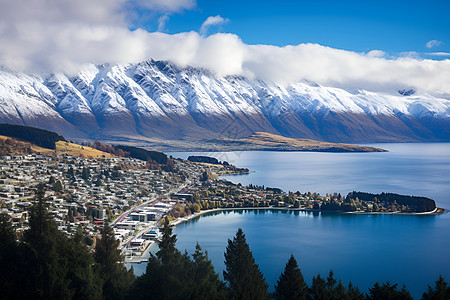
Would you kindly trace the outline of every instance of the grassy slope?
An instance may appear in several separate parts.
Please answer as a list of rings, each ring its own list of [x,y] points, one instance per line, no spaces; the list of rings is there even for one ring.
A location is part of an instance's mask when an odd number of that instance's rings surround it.
[[[257,146],[268,149],[272,148],[282,150],[295,150],[314,151],[324,151],[328,150],[333,151],[382,151],[381,149],[365,146],[351,145],[353,144],[333,143],[323,142],[307,139],[299,139],[289,138],[264,132],[257,132],[246,138],[237,140],[250,146]]]
[[[56,150],[48,149],[37,146],[28,142],[21,141],[13,138],[9,138],[14,140],[18,144],[24,148],[28,147],[32,149],[33,153],[39,153],[45,155],[51,155],[56,153],[61,154],[66,154],[72,156],[90,158],[99,158],[103,156],[106,157],[112,157],[112,155],[108,153],[97,150],[92,148],[71,143],[62,141],[58,141],[56,144]],[[19,155],[23,154],[20,149],[16,149],[16,151],[12,151],[11,155]],[[0,134],[0,139],[5,140],[10,137],[2,136]]]
[[[264,132],[257,132],[246,138],[238,138],[234,139],[222,138],[211,140],[174,140],[152,139],[139,136],[121,136],[111,137],[106,140],[101,141],[109,144],[118,144],[128,145],[165,152],[186,151],[253,151],[262,150],[285,151],[318,151],[341,152],[378,152],[386,150],[377,148],[350,144],[322,142],[308,139],[301,139],[289,138]]]

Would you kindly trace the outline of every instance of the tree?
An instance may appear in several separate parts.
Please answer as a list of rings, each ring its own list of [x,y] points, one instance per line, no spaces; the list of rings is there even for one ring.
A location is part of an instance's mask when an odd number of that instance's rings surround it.
[[[183,255],[175,246],[176,242],[176,235],[172,235],[172,230],[166,221],[162,229],[162,239],[159,245],[160,250],[154,255],[150,255],[149,261],[145,272],[142,276],[138,277],[129,295],[130,299],[142,298],[153,299],[225,299],[225,285],[219,278],[206,254],[202,251],[198,243],[195,252],[192,256],[194,260],[192,260],[186,251]]]
[[[81,226],[79,226],[72,238],[70,238],[64,246],[64,251],[68,257],[68,271],[67,276],[70,281],[70,287],[74,292],[73,299],[102,299],[102,281],[98,272],[93,268],[94,260],[93,256],[83,244],[84,239]]]
[[[441,274],[438,279],[435,283],[435,287],[434,289],[429,286],[427,292],[424,293],[422,297],[423,300],[441,300],[450,299],[450,288],[447,284]]]
[[[190,299],[185,293],[189,291],[187,281],[185,274],[192,271],[192,267],[182,264],[187,262],[186,256],[184,260],[180,251],[176,247],[176,235],[172,235],[172,228],[168,225],[169,222],[166,216],[162,231],[162,237],[159,246],[159,250],[156,255],[151,254],[146,268],[146,272],[140,277],[136,281],[130,292],[129,299],[141,298],[154,299]]]
[[[192,299],[206,299],[204,300],[213,299],[217,299],[226,298],[226,293],[225,284],[219,279],[219,275],[215,272],[214,268],[210,260],[209,260],[207,252],[203,252],[199,244],[197,242],[194,254],[192,254],[193,260],[193,265],[194,269],[193,276]]]
[[[58,180],[54,183],[53,188],[54,191],[59,193],[60,192],[64,189],[63,188],[61,180]]]
[[[6,214],[0,213],[0,266],[2,271],[0,273],[0,288],[2,295],[1,297],[5,299],[12,299],[17,296],[15,291],[18,287],[17,283],[18,281],[16,275],[22,271],[18,269],[18,255],[17,257],[18,246],[16,242],[16,236],[15,231],[10,221],[10,217]]]
[[[90,176],[90,172],[88,168],[84,167],[83,166],[82,173],[82,180],[83,178],[86,182],[88,180]]]
[[[339,282],[337,286],[335,288],[332,294],[332,298],[335,299],[344,300],[348,300],[350,299],[347,293],[347,291],[341,280],[339,280]]]
[[[376,282],[373,288],[369,288],[369,294],[365,296],[369,300],[411,300],[413,299],[404,286],[400,292],[397,288],[397,284],[391,285],[389,281],[388,281],[380,286],[378,282]]]
[[[348,291],[347,293],[350,300],[363,300],[364,298],[364,296],[360,291],[358,287],[353,287],[352,283],[350,282],[348,286]]]
[[[303,276],[293,255],[291,255],[286,265],[283,273],[281,274],[276,286],[275,287],[275,299],[306,299],[308,290],[308,286],[304,280]]]
[[[245,237],[243,231],[239,228],[233,240],[228,240],[228,245],[225,254],[225,265],[226,269],[223,273],[225,281],[227,281],[231,290],[232,296],[236,299],[268,299],[268,286],[258,266],[255,262],[254,258]]]
[[[70,282],[67,276],[68,266],[67,257],[62,249],[67,239],[58,229],[55,221],[48,211],[44,196],[44,190],[39,190],[36,195],[37,203],[30,208],[29,221],[30,228],[24,234],[24,242],[31,252],[32,256],[26,266],[30,291],[35,291],[35,298],[50,299],[64,299],[72,297],[73,292],[70,288]]]
[[[106,299],[123,299],[126,291],[132,284],[134,278],[133,269],[127,271],[123,263],[123,256],[118,248],[119,242],[115,237],[113,229],[106,222],[102,230],[101,239],[96,242],[95,253],[94,257],[98,272],[103,281],[103,297]]]
[[[327,299],[331,299],[331,295],[327,289],[327,284],[325,280],[318,273],[317,277],[313,276],[312,285],[310,289],[310,293],[311,299],[319,299],[323,300]]]

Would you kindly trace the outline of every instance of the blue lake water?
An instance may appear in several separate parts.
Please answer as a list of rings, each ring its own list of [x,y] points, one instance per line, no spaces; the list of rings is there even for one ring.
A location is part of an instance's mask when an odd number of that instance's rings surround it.
[[[319,214],[318,213],[268,211],[220,212],[204,216],[177,226],[174,231],[178,236],[178,249],[193,251],[197,241],[208,252],[216,269],[221,274],[224,268],[223,255],[228,239],[233,237],[239,226],[243,229],[257,262],[260,266],[272,290],[290,255],[295,254],[306,280],[310,283],[313,276],[320,272],[325,277],[331,268],[346,285],[350,281],[365,291],[377,281],[389,281],[406,285],[415,298],[419,298],[429,284],[434,284],[440,273],[450,282],[450,214],[435,216]],[[389,153],[324,153],[302,152],[233,152],[211,153],[169,153],[175,157],[186,158],[190,155],[209,155],[227,161],[237,166],[249,168],[253,173],[246,175],[225,176],[228,180],[245,184],[255,184],[281,188],[286,191],[317,192],[321,194],[339,192],[344,195],[349,191],[386,192],[425,196],[436,200],[438,207],[450,208],[450,143],[437,143],[433,144],[377,144],[373,146],[389,149]],[[137,275],[143,271],[145,266],[135,266]]]

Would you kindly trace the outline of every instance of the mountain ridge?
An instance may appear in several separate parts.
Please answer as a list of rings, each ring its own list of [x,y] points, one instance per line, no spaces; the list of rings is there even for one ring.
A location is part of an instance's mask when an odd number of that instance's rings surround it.
[[[198,141],[219,138],[245,138],[256,132],[266,132],[292,138],[304,138],[322,141],[351,143],[392,142],[450,141],[450,100],[414,93],[407,95],[392,95],[363,91],[351,93],[339,88],[323,87],[313,83],[299,82],[285,87],[255,79],[249,79],[242,76],[219,77],[207,70],[190,67],[179,68],[169,62],[148,60],[137,64],[117,65],[87,66],[75,76],[68,76],[60,73],[33,75],[0,70],[0,122],[33,126],[54,131],[72,139],[109,140],[131,137],[143,141],[150,138],[161,139]]]

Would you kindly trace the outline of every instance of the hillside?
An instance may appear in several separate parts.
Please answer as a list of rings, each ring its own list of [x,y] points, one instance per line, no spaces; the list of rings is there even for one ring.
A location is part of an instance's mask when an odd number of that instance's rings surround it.
[[[55,154],[65,154],[71,156],[81,157],[88,158],[92,158],[111,157],[112,155],[108,153],[97,150],[90,147],[82,146],[77,144],[71,143],[64,141],[60,141],[56,142],[56,149],[51,149],[40,147],[29,142],[22,141],[17,139],[1,135],[0,136],[0,156],[8,155],[9,156],[20,155],[37,154],[41,154],[49,156],[53,156]]]
[[[299,139],[289,138],[273,134],[262,132],[256,132],[248,137],[235,140],[227,139],[223,139],[222,142],[224,145],[233,144],[242,144],[242,148],[248,148],[254,150],[266,150],[289,151],[309,151],[332,152],[385,152],[385,150],[378,148],[348,144],[323,142],[307,139]]]
[[[404,87],[398,87],[400,93],[394,94],[375,93],[363,90],[348,91],[341,89],[322,86],[308,82],[297,82],[288,86],[237,76],[220,77],[206,70],[191,67],[179,68],[169,62],[148,60],[137,64],[88,66],[75,76],[68,76],[64,74],[34,74],[12,73],[0,69],[0,122],[33,126],[54,131],[71,139],[91,139],[116,144],[133,140],[133,144],[146,145],[147,140],[160,141],[172,144],[179,142],[188,144],[203,140],[244,138],[256,132],[266,132],[291,138],[346,143],[442,141],[450,141],[450,100],[416,92],[403,92]]]
[[[56,149],[55,143],[59,141],[65,141],[64,137],[54,132],[49,131],[33,127],[16,125],[8,124],[0,124],[0,135],[2,135],[15,138],[32,143],[33,144],[45,148],[52,149]]]

